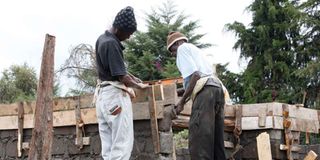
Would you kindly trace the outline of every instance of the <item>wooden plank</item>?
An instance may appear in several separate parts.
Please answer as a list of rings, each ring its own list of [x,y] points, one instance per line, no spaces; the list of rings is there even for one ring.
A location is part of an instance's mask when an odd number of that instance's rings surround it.
[[[224,109],[224,113],[225,117],[235,117],[235,105],[225,105]]]
[[[316,160],[317,159],[317,155],[314,151],[310,150],[312,151],[309,151],[307,155],[304,159],[305,160]]]
[[[281,109],[282,104],[280,103],[260,103],[258,104],[244,104],[242,105],[243,109],[242,114],[243,117],[258,117],[260,112],[265,112],[266,117],[267,116],[271,116],[273,115],[278,116],[282,116],[282,107]]]
[[[92,94],[87,94],[85,95],[69,97],[55,98],[53,104],[54,102],[53,109],[55,111],[72,110],[74,110],[79,103],[80,105],[80,109],[87,108],[91,108],[95,106],[92,106],[92,102],[93,96]],[[79,101],[80,98],[80,103]]]
[[[261,127],[260,128],[258,121],[259,123],[259,117],[242,117],[242,120],[241,124],[242,130],[253,130],[264,129],[268,129],[273,128],[273,118],[272,116],[268,116],[266,117],[265,126]]]
[[[166,84],[168,85],[163,85],[164,102],[164,105],[168,105],[175,104],[178,102],[177,89],[177,88],[176,84]]]
[[[23,135],[23,131],[24,115],[24,110],[23,103],[21,102],[19,102],[18,109],[18,117],[17,115],[18,119],[18,140],[17,145],[18,157],[21,157],[22,155],[22,151]]]
[[[275,102],[273,103],[269,103],[249,104],[243,104],[243,112],[242,116],[245,117],[258,117],[260,113],[261,114],[265,114],[267,116],[273,116],[271,115],[278,116],[282,116],[282,105],[284,104]],[[314,120],[318,119],[318,115],[317,110],[313,109],[306,108],[302,107],[298,107],[297,105],[288,105],[289,113],[289,117],[292,118],[297,118],[301,119]],[[231,105],[234,106],[236,105]]]
[[[0,104],[0,117],[3,116],[18,115],[18,109],[19,103],[22,103],[20,102],[16,103],[8,104]],[[30,102],[23,102],[24,109],[24,113],[27,114],[33,114],[34,112],[34,110],[36,102],[34,101]]]
[[[143,102],[139,103],[133,103],[133,107],[132,105],[133,111],[133,119],[136,120],[146,120],[150,119],[149,108],[149,103],[147,102]],[[165,101],[157,101],[156,104],[156,114],[158,119],[162,119],[163,118],[163,114]]]
[[[42,61],[39,81],[37,89],[37,97],[34,118],[35,119],[34,124],[35,126],[32,132],[32,136],[30,144],[30,148],[28,156],[28,160],[41,159],[50,159],[51,157],[53,134],[53,90],[54,68],[54,59],[55,41],[55,37],[48,34],[46,35],[42,57]]]
[[[260,134],[256,137],[257,143],[257,148],[259,160],[272,160],[271,150],[270,143],[270,138],[268,133],[264,132]]]
[[[151,129],[153,143],[154,147],[154,151],[156,154],[160,153],[160,139],[159,135],[157,119],[156,110],[156,106],[154,90],[154,86],[152,85],[149,89],[149,93],[148,97],[149,101],[149,111],[150,115]]]
[[[224,126],[233,127],[235,126],[235,120],[233,120],[225,118],[224,121]]]
[[[136,95],[136,97],[132,99],[132,103],[143,102],[148,102],[148,94],[149,94],[148,90],[142,90],[133,88]],[[161,84],[156,84],[158,85],[154,85],[155,100],[157,101],[161,101],[164,100],[163,85]]]
[[[182,77],[178,77],[176,78],[170,78],[158,80],[146,81],[143,82],[146,84],[153,84],[151,85],[160,84],[166,85],[177,84],[181,84],[183,83],[183,79]]]
[[[288,105],[289,115],[290,118],[297,118],[307,120],[318,120],[318,114],[317,110],[313,109],[306,108],[302,107],[298,107],[294,105]]]
[[[176,119],[172,120],[172,126],[175,128],[186,128],[184,129],[188,128],[189,124],[190,117],[189,116],[179,115],[178,115]]]
[[[71,126],[76,125],[75,116],[74,110],[68,110],[64,111],[59,111],[53,112],[53,125],[54,127],[65,126]],[[136,120],[145,120],[150,119],[149,110],[149,106],[147,102],[142,102],[144,103],[137,103],[133,104],[133,119]],[[18,123],[18,121],[17,116],[0,116],[0,122],[7,122],[5,123],[0,123],[0,130],[4,130],[17,129]],[[81,109],[81,116],[83,119],[84,124],[97,124],[96,115],[96,109],[94,108],[84,108],[86,109]],[[24,128],[33,128],[33,114],[25,114],[24,117]],[[164,118],[163,117],[163,103],[164,102],[161,101],[157,102],[157,107],[156,114],[158,119]]]
[[[267,116],[266,119],[265,125],[264,127],[260,127],[259,124],[259,117],[242,117],[242,129],[245,130],[272,129],[270,128],[277,129],[284,129],[283,126],[283,117],[275,116]],[[317,120],[306,120],[293,118],[289,118],[291,123],[290,129],[293,131],[298,131],[303,132],[308,131],[311,133],[319,133],[319,121]]]
[[[53,111],[74,110],[78,103],[79,96],[76,96],[72,97],[65,97],[55,98],[53,101]],[[161,85],[163,88],[163,92],[161,93],[161,90],[158,86],[158,90],[155,90],[155,94],[162,94],[164,97],[162,98],[161,105],[174,104],[175,104],[177,100],[176,91],[176,86],[175,84],[172,84],[168,85]],[[11,104],[0,104],[0,117],[2,116],[6,116],[17,115],[18,113],[18,103],[15,103]],[[91,103],[93,98],[93,94],[89,94],[85,95],[81,95],[80,98],[81,109],[86,108],[90,108],[94,107]],[[24,108],[25,114],[33,114],[35,107],[36,103],[37,102],[34,101],[30,102],[23,102],[24,104]],[[133,102],[133,105],[137,106],[142,104],[139,102]],[[145,101],[145,105],[149,102]],[[150,116],[147,113],[148,117]],[[159,102],[161,101],[157,101],[157,103]],[[137,103],[136,105],[134,104]]]

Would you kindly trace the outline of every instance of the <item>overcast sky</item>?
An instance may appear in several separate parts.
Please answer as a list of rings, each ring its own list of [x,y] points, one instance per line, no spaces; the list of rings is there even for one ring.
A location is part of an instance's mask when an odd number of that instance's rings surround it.
[[[135,13],[138,24],[138,30],[145,31],[145,12],[150,13],[151,8],[156,8],[162,5],[167,0],[86,0],[22,0],[9,0],[0,2],[0,72],[14,64],[22,65],[25,62],[36,69],[38,74],[40,71],[41,57],[46,33],[56,36],[55,61],[55,69],[58,69],[68,57],[70,48],[81,43],[86,43],[94,46],[96,40],[98,36],[111,26],[113,19],[119,10],[129,5],[135,9]],[[214,44],[215,46],[205,50],[205,54],[211,54],[210,58],[213,63],[230,63],[228,69],[234,72],[238,72],[242,70],[238,63],[239,52],[232,49],[236,40],[233,33],[224,31],[224,24],[236,21],[242,22],[246,25],[251,22],[251,15],[244,10],[253,0],[173,0],[177,10],[181,11],[190,16],[190,20],[198,20],[201,27],[197,33],[208,33],[202,41]],[[65,87],[67,83],[68,79],[62,79],[61,84]]]

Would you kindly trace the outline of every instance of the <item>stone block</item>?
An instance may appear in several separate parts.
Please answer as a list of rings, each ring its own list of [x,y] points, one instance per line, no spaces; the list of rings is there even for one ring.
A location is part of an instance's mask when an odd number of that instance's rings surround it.
[[[13,137],[11,137],[11,138],[6,145],[6,156],[11,157],[16,157],[18,155],[17,150],[17,139]]]
[[[174,106],[166,106],[168,107],[164,107],[163,119],[159,120],[159,126],[158,124],[159,130],[160,131],[165,132],[169,132],[171,130],[172,126],[172,120],[174,115],[173,114],[173,110]]]
[[[96,136],[91,137],[91,143],[90,148],[91,146],[91,152],[92,150],[94,154],[100,154],[101,152],[101,143],[100,136],[98,135],[94,135]]]
[[[162,160],[173,160],[172,156],[166,155],[159,155],[159,158],[157,159]]]
[[[67,138],[65,137],[59,137],[59,139],[56,135],[53,139],[52,150],[52,154],[54,155],[58,155],[62,154],[62,155],[66,153],[68,149],[68,146],[66,145],[67,143]]]
[[[160,132],[160,152],[163,153],[169,154],[173,153],[173,133],[171,132]]]

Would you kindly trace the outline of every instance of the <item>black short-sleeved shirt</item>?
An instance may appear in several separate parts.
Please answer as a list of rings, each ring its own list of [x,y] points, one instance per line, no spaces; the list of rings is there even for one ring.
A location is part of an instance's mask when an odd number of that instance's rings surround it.
[[[117,76],[125,75],[127,74],[127,70],[126,70],[124,62],[123,53],[124,47],[116,36],[111,33],[107,31],[105,33],[100,36],[97,40],[95,48],[96,48],[96,55],[97,69],[98,75],[100,80],[105,81],[119,81]]]

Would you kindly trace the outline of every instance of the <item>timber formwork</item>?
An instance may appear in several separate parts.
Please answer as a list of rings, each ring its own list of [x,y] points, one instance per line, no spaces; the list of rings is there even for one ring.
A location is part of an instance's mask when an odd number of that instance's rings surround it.
[[[273,102],[275,103],[246,104],[240,105],[225,105],[225,118],[224,122],[225,126],[225,132],[224,136],[226,153],[229,159],[258,159],[259,155],[256,138],[262,133],[266,132],[269,136],[270,147],[272,159],[303,159],[311,150],[315,153],[319,155],[320,151],[320,145],[316,144],[308,145],[309,139],[308,135],[313,134],[319,134],[319,118],[320,112],[317,110],[305,108],[300,105],[291,105]],[[191,112],[191,105],[189,102],[182,114],[178,116],[178,119],[173,120],[173,127],[182,128],[188,128],[188,123]],[[300,139],[301,134],[307,135],[305,139]],[[307,145],[299,145],[303,143]]]
[[[229,105],[225,106],[225,133],[224,137],[226,150],[228,158],[241,159],[258,159],[257,140],[258,135],[264,132],[269,133],[272,159],[303,159],[307,154],[311,150],[319,155],[320,151],[319,145],[300,145],[302,141],[308,141],[308,135],[306,139],[300,139],[301,134],[319,134],[319,111],[302,107],[299,105],[291,105],[280,103],[264,103],[257,104]],[[171,121],[172,116],[171,111],[173,106],[178,100],[176,93],[176,85],[171,83],[164,85],[154,85],[153,90],[154,96],[150,98],[150,91],[137,91],[138,98],[133,99],[133,113],[135,132],[135,143],[131,159],[147,160],[154,159],[176,159],[172,136],[172,128],[188,128],[188,123],[191,112],[191,103],[189,102],[181,113],[178,118]],[[95,107],[91,105],[92,95],[84,95],[79,97],[75,97],[57,98],[53,100],[53,116],[54,136],[52,152],[52,157],[58,159],[100,159],[100,141],[98,133]],[[0,105],[0,159],[23,159],[27,157],[31,132],[34,124],[33,119],[35,107],[35,101],[30,102],[22,102],[11,104]],[[184,159],[188,159],[188,150],[184,148],[183,153],[180,149],[177,154],[183,155]],[[151,113],[149,108],[153,108]]]
[[[172,104],[175,104],[177,100],[175,84],[156,84],[146,90],[136,90],[137,97],[132,99],[133,105],[134,132],[135,138],[131,159],[145,160],[156,159],[174,159],[173,135],[171,127],[171,121],[170,117],[164,118],[164,115],[171,116],[165,113],[166,109],[168,113],[172,108]],[[53,130],[52,159],[101,159],[100,152],[101,149],[96,116],[96,109],[92,104],[93,94],[78,96],[53,99]],[[34,121],[35,101],[29,102],[21,102],[10,104],[0,104],[0,159],[27,159],[30,147],[31,133],[34,126]]]

